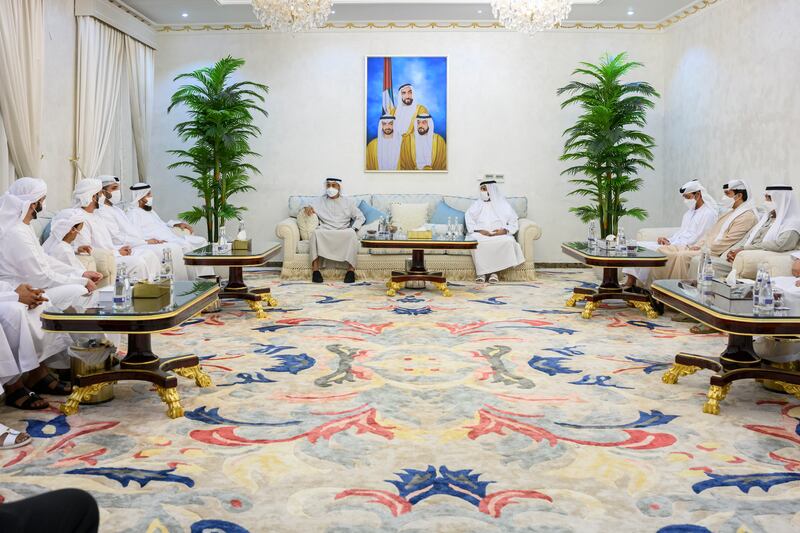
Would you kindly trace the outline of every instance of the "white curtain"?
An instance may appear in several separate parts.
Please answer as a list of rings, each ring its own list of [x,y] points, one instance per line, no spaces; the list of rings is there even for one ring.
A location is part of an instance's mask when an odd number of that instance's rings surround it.
[[[0,5],[0,118],[3,122],[7,148],[10,159],[19,174],[27,176],[38,176],[41,156],[39,139],[42,99],[42,89],[44,33],[43,0],[1,0]],[[0,173],[8,174],[7,164]]]
[[[154,50],[131,37],[126,35],[125,39],[127,56],[130,100],[130,110],[138,173],[138,181],[146,181],[149,164],[149,152],[154,96]]]
[[[8,148],[8,140],[6,135],[1,112],[0,112],[0,192],[7,190],[16,178],[15,174],[15,170]]]
[[[111,137],[119,103],[121,85],[125,74],[125,47],[124,34],[91,17],[81,16],[78,20],[78,61],[77,78],[78,82],[77,131],[77,166],[76,179],[97,176]]]

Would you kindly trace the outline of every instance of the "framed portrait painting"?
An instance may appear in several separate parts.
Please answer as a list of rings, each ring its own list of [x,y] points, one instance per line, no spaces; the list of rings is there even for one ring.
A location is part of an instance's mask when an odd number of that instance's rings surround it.
[[[448,62],[445,56],[371,56],[366,58],[366,99],[365,172],[444,172],[448,171],[447,139]]]

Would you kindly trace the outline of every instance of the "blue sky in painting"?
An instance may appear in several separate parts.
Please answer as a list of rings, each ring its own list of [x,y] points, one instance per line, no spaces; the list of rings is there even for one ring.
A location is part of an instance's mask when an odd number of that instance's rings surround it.
[[[426,106],[434,120],[436,133],[446,139],[447,109],[447,57],[396,57],[392,56],[392,78],[395,103],[399,101],[397,92],[400,85],[410,83],[414,86],[415,102]],[[367,57],[367,108],[366,112],[367,128],[367,143],[376,137],[378,121],[382,110],[383,72],[383,57]]]

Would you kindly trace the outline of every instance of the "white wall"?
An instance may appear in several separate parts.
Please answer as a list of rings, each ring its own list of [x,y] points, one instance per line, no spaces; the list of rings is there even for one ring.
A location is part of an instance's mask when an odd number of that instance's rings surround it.
[[[673,190],[689,179],[700,178],[719,196],[723,182],[735,178],[746,179],[753,187],[760,202],[765,185],[785,183],[800,187],[800,146],[796,140],[800,121],[800,30],[800,0],[725,0],[706,12],[678,24],[666,34],[665,95],[666,99],[663,171],[666,185]],[[676,193],[669,196],[669,208],[680,209],[680,198]]]
[[[662,34],[643,32],[554,32],[530,37],[504,32],[345,31],[287,35],[243,31],[160,33],[156,61],[156,98],[152,145],[151,181],[159,195],[155,202],[162,215],[171,217],[195,203],[192,190],[174,178],[176,172],[166,169],[173,159],[165,150],[181,146],[171,128],[184,117],[181,110],[166,114],[170,96],[176,89],[175,75],[210,64],[227,54],[248,60],[241,77],[268,84],[271,88],[267,108],[271,116],[258,122],[264,134],[253,143],[253,149],[263,156],[255,162],[264,175],[252,180],[258,191],[236,199],[250,208],[247,227],[262,229],[272,239],[275,225],[286,216],[288,195],[321,192],[323,176],[336,175],[345,179],[346,192],[431,192],[470,195],[476,191],[475,177],[486,173],[504,173],[508,195],[528,195],[531,218],[542,225],[545,231],[536,255],[538,261],[565,262],[558,245],[563,241],[584,238],[585,227],[566,209],[580,200],[565,197],[571,188],[560,172],[566,166],[558,160],[563,146],[562,133],[577,116],[578,110],[561,111],[555,89],[567,83],[579,61],[595,61],[606,52],[629,51],[631,58],[646,64],[635,76],[663,88]],[[418,55],[449,55],[450,78],[448,140],[449,173],[443,174],[370,174],[363,172],[364,106],[364,57],[368,55]],[[647,225],[663,224],[661,169],[663,165],[662,148],[656,149],[656,172],[645,173],[646,187],[631,200],[653,214]],[[662,145],[663,108],[662,104],[650,115],[650,131]],[[628,220],[622,222],[629,232],[642,225]]]

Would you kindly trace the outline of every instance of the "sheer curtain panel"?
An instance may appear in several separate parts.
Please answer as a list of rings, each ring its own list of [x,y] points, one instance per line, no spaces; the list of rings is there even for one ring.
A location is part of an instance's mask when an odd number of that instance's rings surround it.
[[[25,176],[38,176],[41,156],[39,137],[41,122],[44,31],[43,0],[1,0],[0,5],[0,118],[3,122],[8,152],[18,174]],[[0,174],[8,174],[8,168],[0,169]]]
[[[128,72],[131,118],[138,172],[138,181],[146,181],[149,165],[149,148],[152,120],[154,93],[154,50],[148,46],[126,35],[125,39],[128,65]]]

